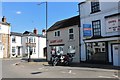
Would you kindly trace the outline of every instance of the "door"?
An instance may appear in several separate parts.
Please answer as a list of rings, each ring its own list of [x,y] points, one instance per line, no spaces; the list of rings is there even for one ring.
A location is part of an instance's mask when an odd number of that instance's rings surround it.
[[[3,58],[3,47],[4,46],[0,45],[0,58]]]
[[[120,44],[114,44],[112,45],[113,57],[113,65],[116,66],[120,66]]]
[[[20,47],[18,47],[18,56],[20,56]]]

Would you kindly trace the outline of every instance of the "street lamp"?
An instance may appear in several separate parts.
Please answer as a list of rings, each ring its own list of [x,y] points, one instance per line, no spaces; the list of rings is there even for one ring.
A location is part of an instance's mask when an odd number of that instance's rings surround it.
[[[46,4],[46,48],[47,46],[47,32],[48,20],[48,5],[47,1],[45,2],[40,3],[37,5],[40,5],[44,3]],[[46,61],[47,59],[47,49],[46,51]]]
[[[37,5],[40,5],[44,3],[46,4],[46,29],[47,31],[47,27],[48,25],[47,26],[48,22],[47,19],[48,21],[48,5],[47,1],[45,2],[40,3]],[[47,37],[47,36],[46,35],[46,37]]]

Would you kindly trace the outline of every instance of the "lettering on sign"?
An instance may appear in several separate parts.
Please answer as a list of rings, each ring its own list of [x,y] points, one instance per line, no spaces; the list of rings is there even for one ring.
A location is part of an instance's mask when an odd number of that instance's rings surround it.
[[[120,20],[118,16],[113,16],[115,17],[110,17],[106,19],[106,32],[113,32],[120,31]]]
[[[59,40],[51,40],[50,43],[60,43],[64,40],[61,39]]]

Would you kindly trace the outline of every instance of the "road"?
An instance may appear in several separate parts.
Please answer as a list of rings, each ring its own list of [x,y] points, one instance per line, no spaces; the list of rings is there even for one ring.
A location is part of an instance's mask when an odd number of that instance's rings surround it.
[[[55,66],[55,67],[47,65],[46,63],[42,62],[29,62],[31,63],[25,62],[21,62],[21,60],[17,59],[9,59],[11,60],[7,59],[9,60],[5,59],[7,60],[2,60],[2,78],[117,78],[116,74],[117,72],[117,70],[106,69],[92,68],[76,67],[59,66]]]

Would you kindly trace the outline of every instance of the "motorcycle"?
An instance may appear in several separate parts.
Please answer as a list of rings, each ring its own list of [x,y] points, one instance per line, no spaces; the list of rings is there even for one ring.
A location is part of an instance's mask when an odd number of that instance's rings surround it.
[[[73,60],[74,56],[74,54],[68,53],[66,54],[68,55],[61,55],[63,54],[57,55],[53,55],[51,56],[51,60],[52,66],[61,65],[70,65]]]

